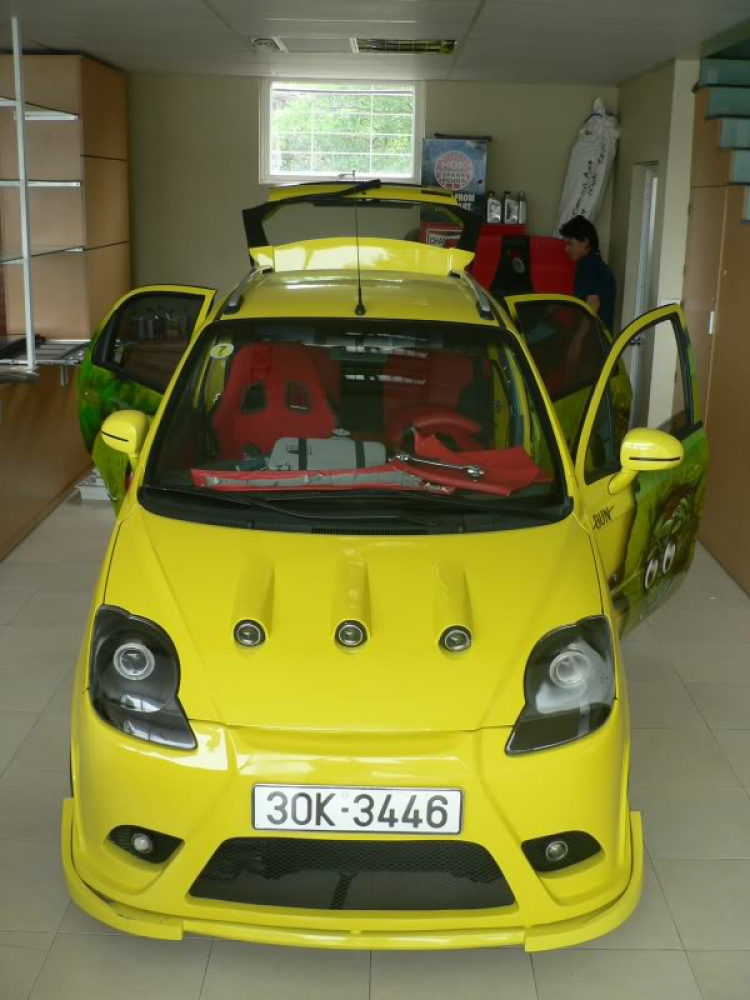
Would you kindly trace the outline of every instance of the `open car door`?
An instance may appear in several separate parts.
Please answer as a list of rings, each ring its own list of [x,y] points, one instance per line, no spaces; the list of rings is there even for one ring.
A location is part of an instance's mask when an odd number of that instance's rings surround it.
[[[524,294],[501,299],[517,329],[523,336],[551,398],[569,449],[574,454],[591,391],[596,384],[611,346],[611,337],[597,315],[582,301],[570,296],[542,294]],[[620,391],[627,394],[629,384],[626,378],[621,380]]]
[[[674,305],[649,312],[628,326],[613,344],[587,406],[575,456],[577,479],[609,582],[622,633],[634,627],[676,591],[687,573],[693,557],[704,496],[708,461],[708,446],[700,415],[695,368],[682,310]],[[639,473],[623,471],[629,446],[637,439],[645,447]],[[667,433],[672,438],[662,438],[652,431]]]
[[[203,325],[211,309],[216,293],[214,289],[186,286],[163,285],[141,287],[127,294],[113,308],[98,328],[80,368],[78,385],[79,417],[84,441],[105,483],[111,499],[117,510],[122,501],[129,476],[128,458],[105,445],[100,433],[104,420],[118,409],[136,409],[150,416],[156,412],[165,391],[195,331]]]

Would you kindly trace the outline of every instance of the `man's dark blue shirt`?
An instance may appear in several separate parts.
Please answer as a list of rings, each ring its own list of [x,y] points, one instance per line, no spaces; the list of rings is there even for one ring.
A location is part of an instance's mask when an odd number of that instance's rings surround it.
[[[610,268],[604,261],[599,251],[592,251],[577,262],[575,277],[574,296],[584,300],[589,296],[598,296],[600,300],[599,314],[604,324],[614,335],[614,315],[616,291],[616,285],[614,276]]]

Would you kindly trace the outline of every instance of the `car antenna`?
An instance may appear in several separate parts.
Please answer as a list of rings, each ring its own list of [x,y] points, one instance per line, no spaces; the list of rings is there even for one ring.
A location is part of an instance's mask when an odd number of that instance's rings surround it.
[[[354,204],[355,228],[355,236],[357,260],[358,301],[355,310],[355,315],[359,317],[366,315],[366,309],[363,301],[361,277],[360,250],[358,223],[357,193],[356,190],[353,196]],[[352,171],[352,176],[354,184],[356,185],[356,171]]]

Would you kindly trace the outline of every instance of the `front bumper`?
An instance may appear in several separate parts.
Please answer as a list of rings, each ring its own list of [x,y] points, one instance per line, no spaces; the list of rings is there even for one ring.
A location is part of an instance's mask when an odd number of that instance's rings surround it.
[[[229,729],[215,724],[193,723],[199,746],[193,753],[174,752],[129,739],[100,721],[82,698],[74,710],[72,757],[74,798],[66,801],[63,814],[62,845],[65,876],[72,898],[90,915],[121,930],[149,937],[178,940],[186,932],[266,944],[347,949],[452,949],[516,945],[534,951],[573,946],[615,930],[637,907],[643,876],[641,816],[629,812],[627,798],[628,742],[619,703],[600,732],[566,747],[513,759],[503,753],[508,730],[485,730],[474,733],[379,736],[304,735]],[[253,836],[250,812],[251,789],[255,783],[462,788],[465,800],[465,825],[459,839],[482,845],[498,863],[516,899],[512,905],[472,910],[343,911],[246,904],[191,896],[189,889],[219,845],[232,838]],[[588,831],[603,846],[599,856],[546,876],[534,871],[520,848],[523,840],[567,830]],[[185,842],[170,861],[153,866],[124,852],[109,840],[110,830],[129,823],[175,836]]]
[[[261,944],[348,950],[430,950],[514,946],[523,946],[529,953],[574,946],[609,933],[622,924],[634,911],[639,901],[642,887],[644,856],[640,813],[630,812],[630,836],[632,847],[632,867],[626,889],[613,903],[587,915],[551,924],[528,927],[465,926],[464,920],[452,926],[445,916],[441,917],[437,928],[404,926],[399,929],[376,926],[387,923],[387,915],[363,929],[358,926],[343,926],[341,919],[325,918],[325,923],[316,926],[313,922],[291,918],[280,925],[275,923],[231,922],[215,918],[171,917],[104,899],[86,884],[76,870],[72,850],[74,809],[72,800],[66,800],[63,807],[62,844],[64,874],[70,895],[80,908],[96,919],[123,932],[164,940],[181,940],[185,932]]]

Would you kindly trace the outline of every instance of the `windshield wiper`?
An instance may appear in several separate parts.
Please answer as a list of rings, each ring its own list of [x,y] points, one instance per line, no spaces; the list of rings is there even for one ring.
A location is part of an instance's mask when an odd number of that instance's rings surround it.
[[[548,504],[536,506],[532,503],[525,504],[499,499],[495,495],[483,494],[483,499],[458,497],[453,494],[422,490],[374,489],[301,490],[279,493],[277,497],[285,503],[294,504],[313,501],[337,502],[359,500],[380,500],[384,502],[406,500],[411,503],[448,506],[460,509],[450,511],[451,515],[478,511],[488,515],[504,515],[519,516],[548,523],[552,523],[567,515],[573,507],[569,499],[557,504]],[[276,495],[267,492],[262,494],[263,500],[254,493],[252,499],[259,503],[264,502],[275,509],[276,500],[265,499]],[[219,494],[205,494],[209,496],[219,496]],[[417,522],[426,524],[430,522]]]
[[[305,513],[287,508],[274,501],[268,501],[255,496],[236,496],[225,493],[217,493],[188,488],[145,485],[144,490],[171,495],[183,496],[225,506],[229,505],[245,508],[258,508],[267,510],[277,515],[312,521],[361,521],[365,522],[378,521],[402,521],[422,527],[439,527],[438,522],[392,512],[377,513],[365,512],[333,513]],[[296,500],[298,495],[284,495],[283,500]],[[330,494],[321,494],[327,498]]]

